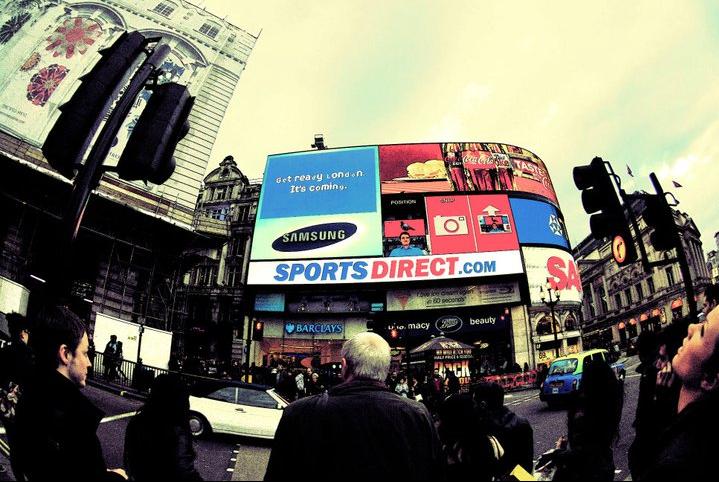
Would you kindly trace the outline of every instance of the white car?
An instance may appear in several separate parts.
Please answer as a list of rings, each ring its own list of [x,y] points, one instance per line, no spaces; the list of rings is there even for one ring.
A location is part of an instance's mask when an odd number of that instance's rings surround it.
[[[213,432],[230,434],[267,439],[273,439],[284,409],[289,403],[276,393],[274,389],[266,386],[247,384],[239,382],[217,380],[216,382],[191,389],[190,401],[190,428],[193,436],[200,437]]]

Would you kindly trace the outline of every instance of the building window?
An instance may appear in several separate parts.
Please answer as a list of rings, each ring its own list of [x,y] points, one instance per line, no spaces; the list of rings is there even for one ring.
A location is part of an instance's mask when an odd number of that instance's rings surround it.
[[[622,306],[622,302],[621,293],[616,293],[615,295],[615,299],[616,309],[620,309]]]
[[[236,287],[240,286],[241,282],[241,267],[237,265],[233,265],[228,269],[227,280],[227,286]]]
[[[606,313],[609,312],[609,308],[606,295],[606,291],[604,287],[600,285],[599,290],[599,296],[602,309],[602,313]]]
[[[668,286],[672,287],[675,283],[675,280],[672,266],[666,268],[666,274],[667,278]]]
[[[635,286],[636,292],[637,292],[637,296],[639,301],[643,300],[644,296],[642,284],[641,283],[637,283]]]
[[[174,6],[167,3],[161,2],[154,7],[153,11],[166,17],[168,17],[171,15],[175,8]]]
[[[625,290],[625,295],[627,302],[628,305],[631,305],[633,303],[633,299],[632,294],[631,287],[630,287]]]
[[[648,290],[650,294],[654,294],[655,292],[655,287],[653,279],[653,277],[649,276],[651,277],[647,278],[647,282]]]
[[[211,38],[215,38],[219,32],[219,28],[208,23],[205,23],[200,27],[199,31],[204,34]]]

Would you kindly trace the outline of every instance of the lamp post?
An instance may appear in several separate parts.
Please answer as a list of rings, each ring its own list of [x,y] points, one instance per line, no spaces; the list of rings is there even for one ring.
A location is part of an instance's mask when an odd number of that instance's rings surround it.
[[[559,344],[555,321],[555,313],[554,308],[560,300],[560,293],[552,288],[551,284],[548,280],[546,287],[546,292],[549,298],[547,301],[547,296],[545,293],[544,287],[540,286],[540,297],[543,303],[551,309],[552,329],[555,341],[555,357],[559,357]]]

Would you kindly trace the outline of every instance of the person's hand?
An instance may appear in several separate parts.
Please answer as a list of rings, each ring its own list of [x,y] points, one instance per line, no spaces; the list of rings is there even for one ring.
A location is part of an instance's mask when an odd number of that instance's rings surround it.
[[[568,443],[568,439],[564,436],[560,436],[557,440],[555,444],[555,449],[566,449]]]
[[[672,386],[676,378],[672,368],[671,362],[666,362],[657,374],[656,385],[658,387],[668,388]]]
[[[117,474],[127,480],[129,478],[128,477],[125,470],[121,468],[118,468],[114,469],[107,469],[108,472],[112,472]]]

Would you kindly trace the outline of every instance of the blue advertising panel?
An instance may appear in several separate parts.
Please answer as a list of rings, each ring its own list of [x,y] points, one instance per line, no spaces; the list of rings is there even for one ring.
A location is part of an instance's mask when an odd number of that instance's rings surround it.
[[[564,222],[556,208],[548,203],[529,199],[515,198],[509,198],[516,225],[520,244],[539,244],[554,245],[569,249],[569,243]]]
[[[378,156],[376,147],[360,147],[345,149],[316,151],[272,156],[268,157],[259,212],[259,220],[306,216],[377,212],[379,203]]]
[[[283,312],[285,308],[285,297],[284,293],[258,293],[255,298],[254,311],[274,312]]]
[[[382,254],[382,244],[377,147],[365,147],[317,151],[269,156],[260,200],[251,253],[251,260],[269,260],[342,257],[347,256],[378,256]]]

